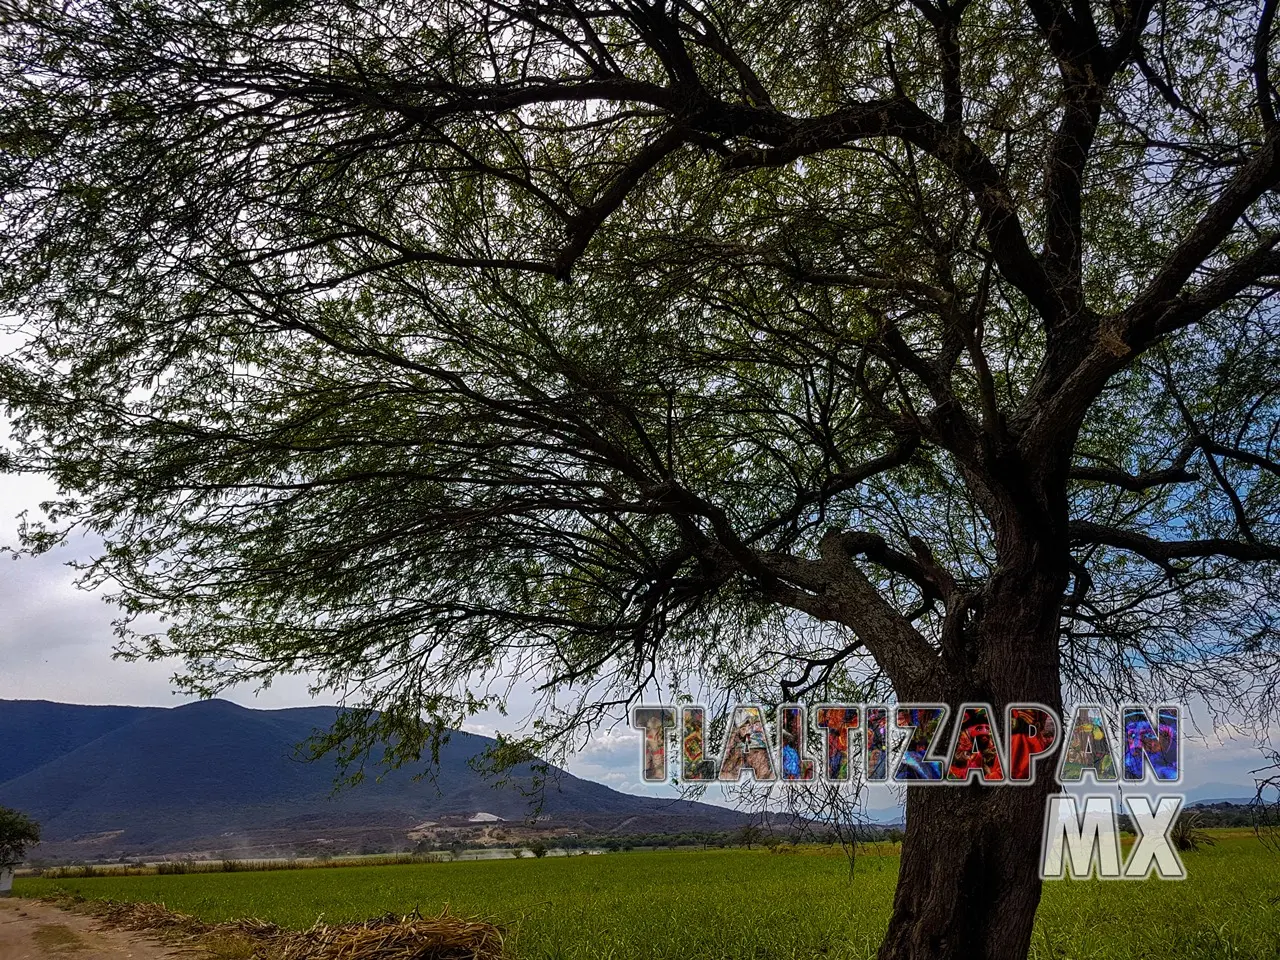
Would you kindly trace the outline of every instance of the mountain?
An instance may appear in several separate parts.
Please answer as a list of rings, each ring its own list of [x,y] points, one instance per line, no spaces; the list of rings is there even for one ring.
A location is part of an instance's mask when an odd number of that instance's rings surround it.
[[[103,707],[0,699],[0,805],[21,809],[43,824],[40,857],[135,855],[202,851],[246,855],[404,847],[418,840],[518,839],[531,827],[544,832],[637,833],[730,830],[747,821],[744,814],[711,805],[632,796],[552,768],[535,825],[530,819],[531,770],[517,767],[502,785],[484,779],[468,762],[494,743],[488,738],[455,731],[442,749],[436,777],[417,781],[409,771],[396,771],[335,792],[336,765],[326,761],[305,762],[297,758],[296,746],[333,722],[337,707],[252,710],[218,699],[169,708]]]
[[[1189,804],[1206,804],[1219,803],[1248,804],[1254,799],[1256,792],[1254,785],[1248,786],[1218,782],[1212,782],[1201,785],[1186,792],[1186,799]]]
[[[37,768],[52,758],[65,754],[147,714],[161,712],[163,708],[144,708],[124,706],[86,706],[38,701],[0,701],[0,784]]]

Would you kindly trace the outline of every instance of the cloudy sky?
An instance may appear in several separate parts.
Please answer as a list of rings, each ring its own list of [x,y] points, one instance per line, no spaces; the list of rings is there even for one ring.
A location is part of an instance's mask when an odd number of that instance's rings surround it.
[[[173,691],[169,680],[177,665],[160,663],[128,663],[112,659],[112,609],[97,596],[76,589],[67,561],[88,555],[91,545],[83,542],[37,558],[0,559],[0,699],[43,699],[73,703],[172,706],[185,701]],[[1187,743],[1184,756],[1185,790],[1192,799],[1245,796],[1252,793],[1251,771],[1261,765],[1261,755],[1253,741],[1224,732]],[[572,772],[627,792],[672,795],[672,788],[640,783],[640,742],[636,733],[617,726],[598,731],[569,765]],[[53,492],[50,483],[38,478],[0,477],[0,545],[16,545],[17,515],[25,509],[37,515],[39,502]],[[334,702],[332,698],[311,701],[303,678],[289,678],[258,694],[247,688],[227,695],[244,706],[266,708]],[[467,728],[477,733],[513,732],[513,720],[495,715],[478,717]],[[870,796],[866,804],[875,810],[894,806],[896,799],[885,789]],[[724,802],[715,787],[705,799]],[[512,717],[521,715],[518,703]]]

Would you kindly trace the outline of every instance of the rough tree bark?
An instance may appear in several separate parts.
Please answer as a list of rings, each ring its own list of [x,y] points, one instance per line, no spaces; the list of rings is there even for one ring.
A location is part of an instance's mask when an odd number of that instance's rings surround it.
[[[881,960],[963,960],[1022,960],[1027,956],[1042,887],[1039,869],[1045,801],[1057,788],[1050,769],[1041,769],[1032,784],[988,786],[974,780],[962,789],[919,785],[908,787],[906,830],[891,922],[878,955]],[[1001,562],[979,597],[950,610],[941,657],[930,671],[894,679],[902,701],[947,703],[954,710],[962,703],[989,703],[1001,719],[1012,702],[1036,702],[1064,715],[1058,648],[1063,597],[1068,583],[1066,484],[1060,436],[1048,454],[1055,465],[1033,480],[1021,469],[1022,484],[996,474],[992,486],[1004,486],[996,539]]]
[[[1051,782],[1042,776],[1035,784],[1021,788],[980,786],[976,782],[963,789],[913,787],[908,789],[906,837],[902,847],[901,866],[889,928],[878,955],[881,960],[955,960],[975,958],[990,960],[1025,960],[1042,889],[1037,867],[1045,798],[1053,790]]]
[[[908,788],[906,831],[891,923],[878,957],[882,960],[943,960],[980,957],[990,960],[1022,960],[1027,954],[1041,889],[1038,865],[1046,797],[1056,789],[1049,770],[1041,770],[1033,785],[984,786],[975,780],[963,789],[917,785]],[[903,700],[945,702],[953,707],[966,702],[989,702],[1001,718],[1010,702],[1039,702],[1062,714],[1061,685],[1056,657],[1051,654],[1057,631],[1029,641],[1023,627],[1029,615],[1043,620],[1056,615],[1060,595],[1036,593],[1026,571],[1007,576],[1009,588],[1021,583],[1029,588],[1024,598],[995,598],[976,626],[969,647],[977,655],[972,662],[952,665],[941,677],[941,690],[910,692]]]

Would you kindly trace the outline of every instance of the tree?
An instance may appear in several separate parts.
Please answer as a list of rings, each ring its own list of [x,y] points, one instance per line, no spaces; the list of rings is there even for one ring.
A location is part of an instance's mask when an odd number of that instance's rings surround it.
[[[119,602],[124,655],[186,657],[185,686],[201,693],[303,670],[357,700],[326,743],[350,758],[383,741],[388,762],[416,760],[466,714],[504,700],[492,677],[535,678],[547,703],[530,737],[545,750],[658,686],[700,675],[721,692],[780,690],[789,700],[891,689],[904,701],[1063,703],[1064,698],[1200,696],[1272,715],[1277,671],[1277,292],[1280,288],[1274,3],[917,0],[896,6],[758,0],[460,0],[408,7],[320,1],[6,0],[2,10],[1,298],[23,336],[0,380],[15,427],[12,469],[50,472],[64,493],[25,532],[27,549],[46,550],[80,529],[102,540],[83,577]],[[1041,888],[1035,859],[1049,777],[1031,789],[910,790],[899,887],[881,958],[1025,957]]]
[[[1271,762],[1266,766],[1252,771],[1255,784],[1255,794],[1248,806],[1248,819],[1258,838],[1274,850],[1280,850],[1280,752],[1271,750],[1268,757]]]
[[[757,843],[762,842],[763,832],[759,827],[751,823],[746,823],[736,832],[735,839],[738,843],[750,849]]]
[[[27,847],[40,842],[40,826],[21,812],[0,806],[0,868],[11,867],[23,861],[26,855]]]

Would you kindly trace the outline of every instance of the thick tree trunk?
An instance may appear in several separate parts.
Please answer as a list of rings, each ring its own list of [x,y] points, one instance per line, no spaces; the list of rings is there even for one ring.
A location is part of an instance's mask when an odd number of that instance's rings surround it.
[[[1049,778],[1042,776],[1030,787],[912,787],[908,790],[907,835],[902,848],[901,868],[890,927],[878,955],[883,960],[1026,960],[1041,889],[1038,869],[1045,796],[1053,790]]]
[[[1046,797],[1055,791],[1053,754],[1038,765],[1035,784],[985,786],[975,781],[965,786],[928,785],[908,787],[906,831],[891,922],[878,956],[882,960],[1026,960],[1042,885],[1038,872]],[[1011,702],[1034,702],[1062,711],[1058,643],[1060,605],[1067,578],[1064,564],[1051,563],[1034,546],[1015,552],[1021,562],[1001,567],[984,591],[981,613],[944,645],[938,690],[898,690],[901,700],[946,702],[954,711],[964,702],[990,703],[995,709],[1002,742],[1007,745],[1005,710]]]

